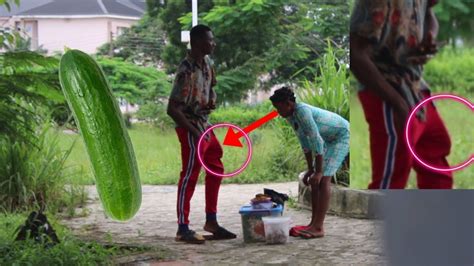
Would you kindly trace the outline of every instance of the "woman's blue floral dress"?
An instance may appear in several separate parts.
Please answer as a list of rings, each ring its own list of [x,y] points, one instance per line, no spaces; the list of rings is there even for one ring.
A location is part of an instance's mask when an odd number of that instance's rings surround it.
[[[334,176],[336,172],[343,162],[349,151],[350,139],[350,135],[349,122],[342,117],[335,113],[303,103],[297,103],[293,115],[287,118],[288,121],[295,130],[302,147],[305,153],[311,151],[317,154],[322,154],[324,159],[323,164],[323,176]]]

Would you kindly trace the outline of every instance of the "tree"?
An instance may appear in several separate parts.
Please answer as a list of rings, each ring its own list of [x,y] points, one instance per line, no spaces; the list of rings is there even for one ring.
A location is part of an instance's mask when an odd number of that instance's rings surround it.
[[[18,52],[18,46],[25,43],[18,32],[2,32],[0,34],[0,48],[7,51],[0,54],[0,138],[6,138],[25,142],[29,142],[34,133],[33,131],[40,117],[37,112],[33,109],[33,104],[40,105],[47,105],[53,103],[59,103],[65,100],[59,90],[59,82],[57,76],[57,68],[58,60],[54,58],[41,55],[37,53],[23,50]],[[12,4],[20,5],[18,0],[13,1],[8,0],[6,1],[0,1],[0,6],[5,6],[9,11]]]
[[[161,9],[165,6],[165,1],[163,0],[146,0],[147,12],[148,13],[150,17],[156,17]]]
[[[474,1],[470,0],[446,0],[444,1],[440,1],[434,8],[435,12],[440,24],[439,39],[447,41],[454,46],[456,38],[461,38],[474,44],[474,38],[472,34],[474,31],[474,20],[472,19],[474,15]]]
[[[117,98],[126,100],[126,102],[133,104],[140,104],[139,109],[136,115],[137,118],[154,122],[154,124],[162,128],[172,125],[173,122],[166,114],[165,102],[171,91],[171,83],[168,76],[163,72],[157,70],[151,67],[146,67],[138,66],[130,62],[125,61],[119,58],[115,58],[99,57],[97,60],[104,71],[113,92]]]
[[[292,8],[285,7],[286,11],[282,20],[282,26],[278,37],[279,45],[275,45],[267,54],[266,62],[273,62],[267,69],[272,75],[272,79],[269,85],[285,82],[300,82],[308,79],[311,80],[317,77],[320,73],[318,65],[321,57],[326,51],[328,47],[328,38],[331,45],[337,49],[337,56],[339,64],[343,65],[348,64],[348,54],[349,40],[348,36],[349,28],[349,21],[350,17],[349,12],[350,5],[343,1],[334,1],[330,4],[322,1],[308,2],[298,1],[291,5]]]
[[[34,52],[26,51],[19,52],[8,52],[0,54],[0,136],[9,138],[26,140],[34,134],[33,129],[40,118],[37,110],[39,106],[49,107],[64,102],[63,94],[60,92],[59,81],[57,75],[57,69],[58,61],[56,58],[44,56]]]
[[[142,67],[118,58],[110,58],[100,57],[96,59],[104,71],[115,97],[123,99],[132,104],[143,104],[148,101],[153,102],[158,102],[160,99],[169,95],[171,89],[171,85],[168,78],[165,73],[158,71],[151,67]]]
[[[137,24],[128,29],[125,29],[124,33],[110,43],[105,44],[97,50],[99,55],[109,55],[111,46],[113,46],[113,57],[118,57],[142,66],[160,66],[161,58],[165,44],[165,34],[161,27],[160,19],[146,14]]]
[[[318,72],[317,60],[327,47],[326,38],[331,38],[333,43],[338,47],[346,47],[346,52],[338,56],[347,61],[349,10],[349,5],[343,2],[336,5],[287,0],[248,0],[238,2],[234,5],[225,3],[216,5],[208,12],[203,13],[203,21],[212,27],[217,43],[217,47],[213,57],[216,63],[218,75],[218,83],[216,90],[225,97],[225,101],[233,102],[238,101],[245,97],[247,91],[256,87],[258,78],[265,74],[270,74],[270,79],[262,84],[261,88],[266,88],[276,83],[291,82],[295,80],[314,79]],[[188,14],[180,18],[181,23],[189,27],[192,15]],[[336,17],[340,21],[334,26],[330,25]]]
[[[327,47],[326,38],[330,38],[332,43],[340,52],[338,57],[341,64],[347,64],[348,58],[349,4],[345,1],[328,1],[266,0],[243,0],[239,1],[204,1],[199,3],[199,22],[212,27],[217,43],[217,47],[213,57],[217,71],[218,84],[216,89],[224,102],[237,102],[244,98],[251,89],[266,89],[275,84],[285,82],[296,82],[307,79],[312,80],[318,75],[318,59]],[[164,64],[167,73],[173,73],[185,55],[187,48],[181,41],[181,30],[190,30],[192,18],[191,11],[191,0],[180,1],[148,1],[148,11],[146,17],[135,27],[130,30],[137,36],[143,36],[156,29],[161,29],[166,46],[154,47],[152,51],[146,52],[139,49],[125,49],[134,41],[126,34],[113,44],[120,51],[114,55],[136,63],[140,60],[133,60],[137,54],[153,54],[154,65],[161,60]],[[161,33],[156,31],[152,35],[156,37]],[[106,54],[109,49],[104,49],[101,54]],[[137,41],[146,45],[145,41]],[[258,79],[264,76],[268,79]]]

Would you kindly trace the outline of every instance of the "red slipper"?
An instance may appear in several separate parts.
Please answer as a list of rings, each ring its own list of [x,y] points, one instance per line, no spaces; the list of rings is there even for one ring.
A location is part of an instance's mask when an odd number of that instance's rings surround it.
[[[307,229],[309,227],[305,225],[298,225],[293,227],[290,230],[289,235],[294,237],[298,237],[301,236],[300,231],[303,230]]]

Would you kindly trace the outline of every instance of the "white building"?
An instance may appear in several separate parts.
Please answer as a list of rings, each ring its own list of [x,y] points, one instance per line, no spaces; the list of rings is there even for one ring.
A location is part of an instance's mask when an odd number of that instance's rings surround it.
[[[49,54],[59,51],[63,51],[65,46],[94,54],[99,47],[122,33],[125,28],[129,28],[141,18],[146,8],[145,0],[21,0],[19,7],[12,5],[12,10],[8,11],[4,6],[0,6],[0,30],[12,31],[16,29],[22,31],[31,38],[31,50],[40,47],[47,50]]]

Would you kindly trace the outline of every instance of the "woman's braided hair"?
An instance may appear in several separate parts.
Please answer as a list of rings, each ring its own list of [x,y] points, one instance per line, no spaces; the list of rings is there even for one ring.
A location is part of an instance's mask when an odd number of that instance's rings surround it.
[[[288,87],[283,87],[281,88],[276,90],[274,93],[270,98],[270,99],[273,103],[284,102],[289,100],[293,102],[295,102],[296,98],[292,90]]]

